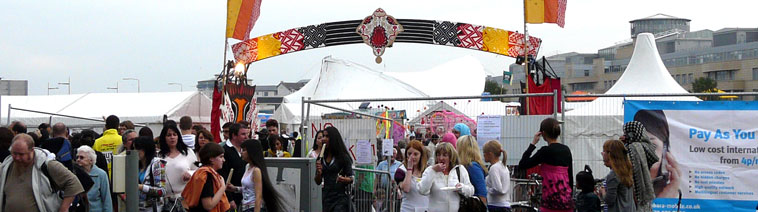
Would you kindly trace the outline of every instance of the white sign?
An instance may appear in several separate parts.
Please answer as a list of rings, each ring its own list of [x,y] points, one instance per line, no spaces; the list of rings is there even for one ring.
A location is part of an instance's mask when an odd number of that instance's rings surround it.
[[[356,146],[357,146],[356,157],[356,162],[359,164],[368,164],[372,163],[372,155],[373,157],[371,143],[367,140],[358,140]]]
[[[382,146],[382,156],[390,156],[391,158],[393,151],[393,146],[394,142],[393,139],[383,139]]]
[[[478,118],[477,123],[477,140],[479,144],[480,148],[488,141],[492,140],[496,140],[501,141],[501,130],[502,116],[496,115],[482,115],[477,117]]]

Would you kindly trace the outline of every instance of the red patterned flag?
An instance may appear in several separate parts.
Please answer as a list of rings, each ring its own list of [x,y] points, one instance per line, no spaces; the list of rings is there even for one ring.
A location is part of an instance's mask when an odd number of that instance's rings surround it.
[[[249,34],[258,18],[260,14],[260,10],[261,0],[227,0],[227,6],[228,10],[227,14],[226,37],[229,38],[234,38],[240,40],[244,40],[249,38]]]
[[[525,23],[555,23],[561,27],[564,27],[565,21],[565,15],[567,0],[525,0]]]

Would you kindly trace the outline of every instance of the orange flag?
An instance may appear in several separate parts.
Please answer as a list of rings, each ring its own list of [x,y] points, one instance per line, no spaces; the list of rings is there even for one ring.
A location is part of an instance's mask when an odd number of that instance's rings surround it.
[[[240,40],[244,40],[249,38],[249,34],[258,18],[260,14],[260,10],[261,0],[227,0],[228,5],[227,6],[228,10],[227,14],[226,33],[226,38],[234,38]]]
[[[555,23],[563,28],[565,23],[565,15],[567,0],[525,0],[525,19],[526,23]]]

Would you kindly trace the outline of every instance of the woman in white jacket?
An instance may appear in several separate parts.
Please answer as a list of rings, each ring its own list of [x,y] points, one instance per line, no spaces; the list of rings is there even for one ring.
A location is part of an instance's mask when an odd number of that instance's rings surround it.
[[[474,188],[469,179],[468,173],[464,166],[458,164],[457,157],[457,153],[452,144],[446,143],[439,143],[436,148],[435,153],[435,162],[437,163],[424,171],[421,182],[418,186],[418,189],[420,194],[429,196],[429,204],[428,211],[450,212],[454,212],[458,211],[460,202],[460,194],[470,198],[474,192]]]

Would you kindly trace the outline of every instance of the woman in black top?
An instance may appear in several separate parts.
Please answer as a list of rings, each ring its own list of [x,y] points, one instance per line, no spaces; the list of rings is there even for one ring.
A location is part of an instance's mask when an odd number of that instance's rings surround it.
[[[346,186],[353,182],[352,160],[346,149],[339,131],[334,127],[328,127],[323,131],[323,136],[327,138],[326,147],[323,151],[324,156],[316,161],[316,175],[314,180],[318,184],[324,183],[322,190],[322,198],[323,211],[333,211],[337,212],[344,211],[350,211],[350,199],[346,192]]]
[[[560,143],[557,139],[560,134],[560,126],[558,121],[553,118],[546,118],[540,125],[540,130],[535,135],[533,140],[523,155],[519,163],[518,169],[525,170],[541,164],[540,173],[543,178],[542,187],[542,198],[540,210],[559,211],[564,211],[568,212],[573,211],[572,192],[573,181],[572,170],[572,157],[569,147]],[[547,146],[541,148],[532,156],[533,151],[536,149],[536,145],[539,141],[541,137],[548,142]]]

